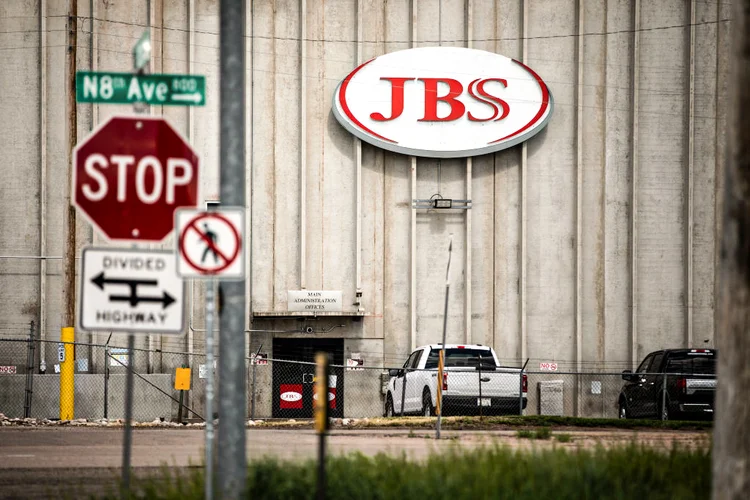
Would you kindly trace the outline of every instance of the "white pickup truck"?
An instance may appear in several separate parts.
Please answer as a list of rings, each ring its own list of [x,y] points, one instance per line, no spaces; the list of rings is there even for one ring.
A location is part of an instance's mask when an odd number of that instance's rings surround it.
[[[445,364],[443,382],[443,414],[521,414],[527,403],[527,379],[520,368],[500,367],[494,350],[488,346],[445,344]],[[437,398],[437,382],[439,353],[442,348],[441,343],[418,347],[408,358],[402,368],[389,370],[390,379],[388,385],[385,404],[385,415],[390,416],[407,414],[434,415]]]

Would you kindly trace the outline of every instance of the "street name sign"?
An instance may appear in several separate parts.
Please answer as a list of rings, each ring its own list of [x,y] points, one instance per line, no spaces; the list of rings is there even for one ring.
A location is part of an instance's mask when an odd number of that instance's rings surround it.
[[[196,207],[199,199],[199,157],[187,141],[162,117],[146,116],[114,116],[102,124],[76,147],[73,155],[72,202],[109,240],[161,242],[174,229],[174,213],[179,208]]]
[[[184,278],[216,278],[222,280],[240,280],[245,277],[244,254],[244,209],[237,207],[223,207],[218,210],[206,211],[182,209],[176,212],[175,220],[176,240],[178,257],[177,274]]]
[[[111,331],[150,334],[181,334],[184,330],[184,308],[185,284],[176,274],[176,258],[174,252],[158,250],[121,249],[106,247],[88,247],[83,250],[82,260],[79,309],[78,317],[81,331]]]
[[[76,102],[91,103],[99,103],[122,104],[145,103],[151,105],[167,105],[200,106],[205,105],[205,77],[197,75],[173,74],[140,74],[113,72],[101,72],[79,71],[76,75]]]

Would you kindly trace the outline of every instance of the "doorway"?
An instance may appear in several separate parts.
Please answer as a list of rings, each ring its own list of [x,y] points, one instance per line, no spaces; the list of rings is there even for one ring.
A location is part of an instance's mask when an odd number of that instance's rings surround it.
[[[340,366],[330,370],[329,381],[329,415],[333,418],[342,418],[344,411],[344,380],[342,367],[344,360],[344,339],[273,338],[273,400],[272,417],[277,418],[313,418],[313,404],[315,369],[315,353],[324,352],[329,354],[330,364]]]

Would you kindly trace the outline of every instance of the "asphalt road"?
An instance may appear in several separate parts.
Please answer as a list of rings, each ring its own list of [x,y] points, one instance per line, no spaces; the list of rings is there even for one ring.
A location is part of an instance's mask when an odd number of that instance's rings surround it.
[[[119,428],[67,427],[5,427],[0,430],[0,498],[79,498],[92,493],[100,494],[114,487],[119,476],[122,459],[123,430]],[[484,431],[444,431],[445,440],[434,441],[434,431],[423,430],[367,429],[336,430],[329,436],[328,447],[331,454],[344,454],[356,451],[369,455],[380,453],[403,454],[416,460],[457,445],[468,448],[495,443],[515,448],[526,448],[543,446],[586,447],[599,443],[612,444],[629,442],[633,439],[667,449],[676,441],[689,446],[707,446],[709,441],[705,432],[639,432],[619,430],[564,430],[572,439],[563,445],[552,440],[542,442],[518,438],[515,430]],[[133,430],[132,464],[135,475],[149,475],[159,471],[160,466],[183,467],[197,466],[203,463],[205,433],[199,428],[142,428]],[[247,455],[249,460],[270,456],[283,459],[301,460],[314,458],[316,454],[317,435],[311,429],[250,429],[247,433]]]

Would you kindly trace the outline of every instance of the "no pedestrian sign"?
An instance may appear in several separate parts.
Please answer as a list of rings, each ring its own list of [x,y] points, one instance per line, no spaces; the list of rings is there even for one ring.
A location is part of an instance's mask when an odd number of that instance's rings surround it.
[[[244,253],[244,208],[223,208],[218,210],[207,211],[191,210],[177,210],[175,220],[177,251],[178,256],[177,273],[182,278],[216,278],[224,280],[240,280],[245,278]]]

